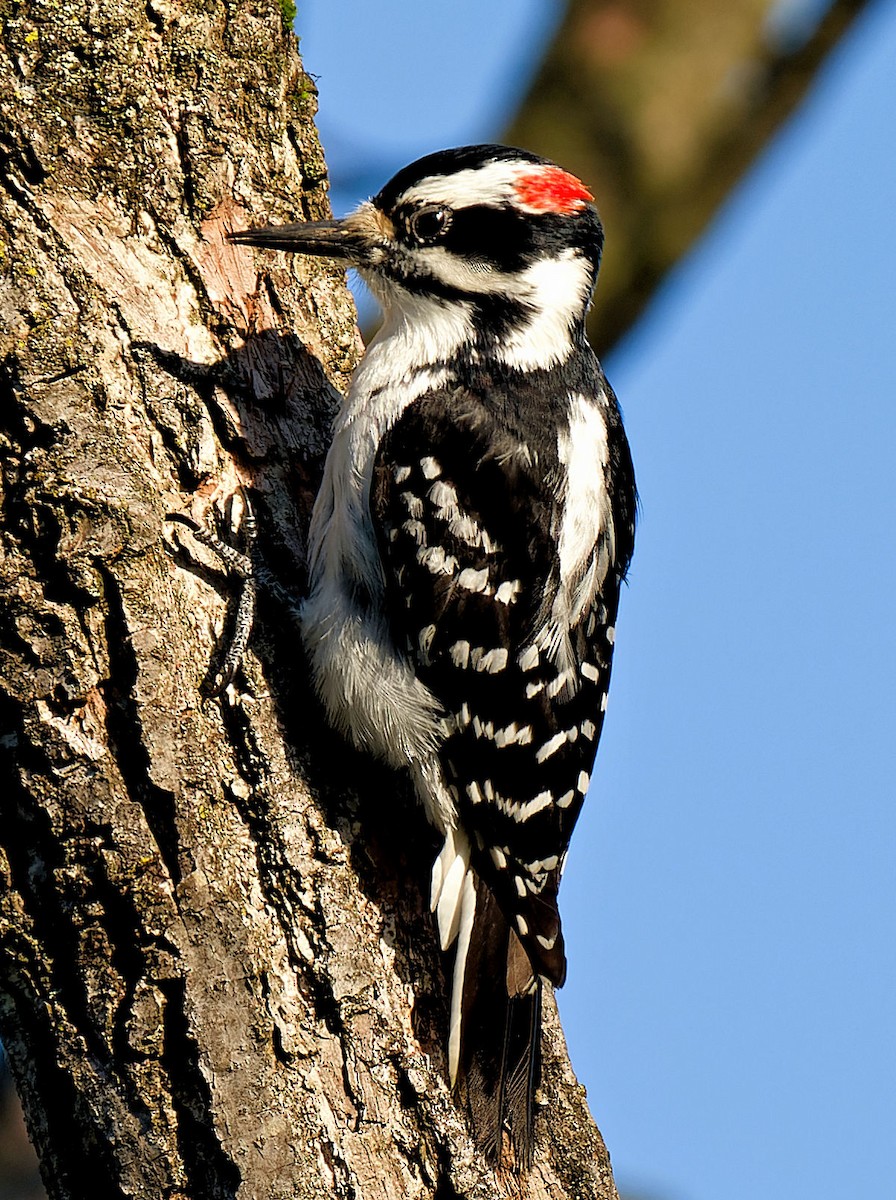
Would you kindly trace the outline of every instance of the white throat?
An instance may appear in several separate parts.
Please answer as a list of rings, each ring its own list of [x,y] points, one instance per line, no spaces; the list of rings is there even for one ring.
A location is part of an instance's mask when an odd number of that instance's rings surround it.
[[[383,309],[383,322],[370,344],[360,366],[366,388],[374,388],[406,379],[422,369],[441,366],[452,361],[464,345],[472,343],[475,338],[472,303],[449,301],[408,290],[376,273],[364,271],[360,274]]]

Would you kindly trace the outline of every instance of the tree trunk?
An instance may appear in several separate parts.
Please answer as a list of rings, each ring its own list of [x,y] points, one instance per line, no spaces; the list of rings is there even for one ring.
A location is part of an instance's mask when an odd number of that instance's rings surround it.
[[[231,620],[230,585],[206,550],[165,522],[176,511],[237,537],[240,489],[251,498],[266,559],[298,592],[302,586],[306,528],[333,410],[360,348],[342,274],[302,258],[260,269],[251,251],[224,243],[224,231],[254,222],[328,216],[325,169],[312,122],[316,90],[300,63],[286,8],[272,0],[152,0],[144,6],[113,0],[0,2],[0,455],[2,459],[0,668],[0,1027],[51,1198],[351,1197],[355,1200],[509,1196],[610,1200],[616,1195],[606,1152],[571,1071],[553,1005],[548,1005],[543,1096],[535,1170],[523,1179],[488,1169],[472,1146],[445,1082],[446,978],[425,896],[435,842],[403,780],[355,755],[326,728],[305,683],[303,660],[290,614],[263,598],[251,655],[222,697],[205,699],[201,688]]]

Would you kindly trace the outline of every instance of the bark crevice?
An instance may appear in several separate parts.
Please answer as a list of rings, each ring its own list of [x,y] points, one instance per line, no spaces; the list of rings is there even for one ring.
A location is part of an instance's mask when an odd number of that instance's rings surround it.
[[[161,1060],[171,1082],[171,1103],[176,1123],[176,1141],[184,1171],[184,1190],[186,1195],[217,1200],[233,1200],[239,1188],[241,1176],[238,1166],[227,1154],[216,1131],[215,1106],[209,1086],[201,1067],[201,1053],[191,1029],[186,1012],[187,997],[184,980],[171,979],[159,985],[164,1001],[163,1037],[164,1045]]]
[[[153,782],[150,758],[146,748],[136,692],[139,678],[139,662],[132,643],[123,594],[112,572],[101,563],[96,564],[103,586],[104,625],[107,675],[96,685],[104,707],[107,744],[125,790],[140,807],[170,880],[175,887],[182,878],[175,792],[159,787]]]

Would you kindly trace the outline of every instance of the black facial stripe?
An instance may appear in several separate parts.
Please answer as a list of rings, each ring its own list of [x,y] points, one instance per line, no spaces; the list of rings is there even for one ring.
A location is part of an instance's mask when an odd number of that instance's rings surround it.
[[[480,261],[504,273],[513,273],[523,270],[536,258],[536,232],[519,212],[509,207],[490,207],[482,205],[462,208],[455,211],[454,218],[443,242],[446,249],[466,261]]]
[[[451,223],[436,244],[466,262],[480,262],[493,269],[510,274],[520,271],[540,259],[558,256],[566,249],[578,250],[597,267],[603,244],[603,231],[597,214],[589,208],[570,216],[548,213],[532,215],[523,213],[509,205],[497,206],[476,205],[451,210]],[[408,223],[415,210],[414,205],[402,205],[392,214],[401,243],[409,247],[417,247],[417,239],[408,231]]]

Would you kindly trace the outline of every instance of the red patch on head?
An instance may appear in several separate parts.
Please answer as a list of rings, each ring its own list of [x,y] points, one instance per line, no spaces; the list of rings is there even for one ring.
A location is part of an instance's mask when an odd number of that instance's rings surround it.
[[[573,175],[555,166],[539,166],[521,175],[513,186],[517,197],[522,205],[535,212],[551,212],[567,215],[582,209],[593,197],[583,183]]]

